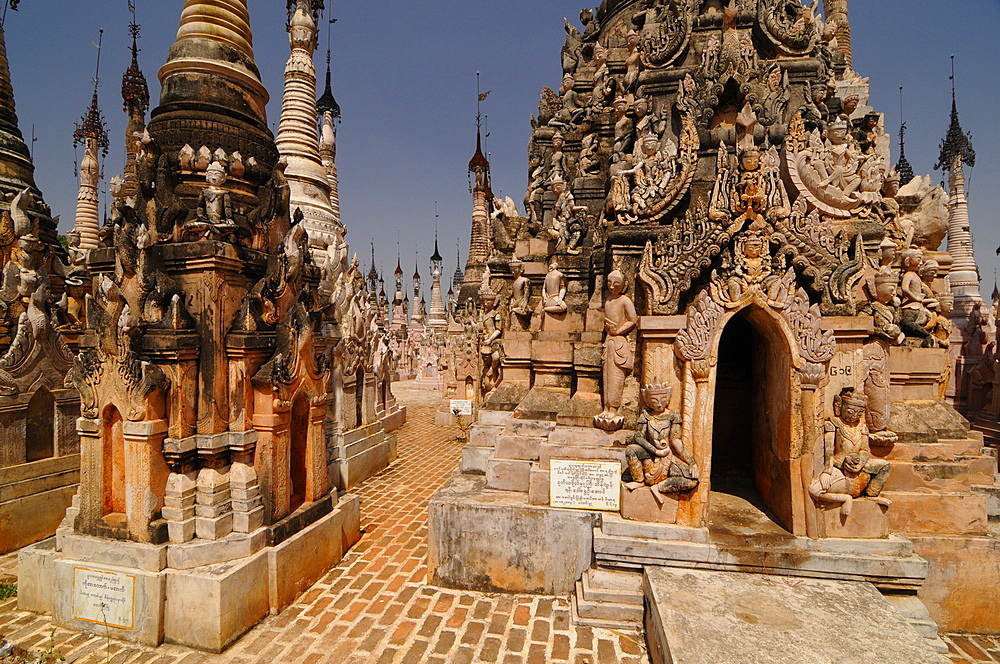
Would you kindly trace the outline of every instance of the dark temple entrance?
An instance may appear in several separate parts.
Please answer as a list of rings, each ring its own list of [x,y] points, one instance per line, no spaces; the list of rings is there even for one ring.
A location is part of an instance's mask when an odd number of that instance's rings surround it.
[[[772,321],[762,311],[746,310],[731,319],[724,329],[719,345],[713,420],[712,462],[711,466],[712,512],[721,517],[720,510],[738,521],[768,519],[786,528],[791,522],[791,500],[787,464],[781,461],[790,439],[789,394],[790,360],[783,337]]]

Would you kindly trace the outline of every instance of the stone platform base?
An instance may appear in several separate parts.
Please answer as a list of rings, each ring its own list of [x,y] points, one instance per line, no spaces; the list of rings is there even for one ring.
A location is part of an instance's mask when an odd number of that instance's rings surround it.
[[[380,420],[371,424],[348,431],[334,434],[328,438],[328,444],[337,450],[330,458],[336,458],[331,469],[331,479],[340,491],[347,491],[383,470],[396,459],[396,437],[392,434],[387,434]]]
[[[76,490],[80,471],[80,454],[75,454],[11,466],[0,469],[0,554],[15,550],[49,537],[54,533],[62,520]]]
[[[896,612],[874,587],[866,583],[795,579],[787,577],[742,573],[646,568],[643,583],[646,606],[645,625],[651,660],[655,664],[800,664],[844,664],[848,662],[881,662],[887,664],[946,664],[946,660]]]
[[[384,431],[387,433],[394,431],[406,423],[407,417],[407,410],[406,406],[397,406],[388,413],[382,414],[380,418]]]
[[[574,590],[576,582],[591,565],[593,557],[593,532],[601,517],[595,512],[551,508],[529,504],[527,493],[485,489],[486,477],[455,474],[430,501],[428,516],[428,563],[433,583],[447,587],[483,591],[499,591],[566,595]]]
[[[275,546],[266,546],[243,558],[186,569],[167,568],[168,545],[149,545],[75,537],[71,547],[58,551],[53,538],[22,550],[18,561],[19,595],[19,609],[52,613],[54,622],[62,626],[153,647],[166,642],[219,653],[268,614],[285,608],[342,558],[345,552],[360,539],[360,502],[356,496],[344,495],[330,513]],[[79,607],[84,588],[76,586],[82,570],[111,575],[133,589],[122,594],[125,610],[122,617],[102,619],[82,616]]]

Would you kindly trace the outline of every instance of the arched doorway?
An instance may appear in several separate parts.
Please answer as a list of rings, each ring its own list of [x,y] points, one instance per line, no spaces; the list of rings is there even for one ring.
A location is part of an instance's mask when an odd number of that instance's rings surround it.
[[[307,479],[306,465],[310,407],[308,395],[300,392],[293,400],[291,411],[289,457],[290,503],[290,511],[294,511],[305,502]]]
[[[37,390],[28,403],[26,411],[25,441],[26,461],[31,462],[45,459],[55,456],[55,429],[54,425],[55,407],[55,398],[46,388],[42,387]]]
[[[792,530],[793,513],[790,463],[791,435],[791,359],[788,343],[780,327],[770,314],[758,309],[749,309],[734,315],[724,329],[719,343],[713,416],[711,483],[713,494],[725,494],[747,502],[785,529]]]
[[[364,423],[364,402],[365,380],[365,373],[362,369],[356,373],[355,388],[355,405],[356,427],[361,427]]]
[[[104,410],[103,451],[103,510],[105,521],[112,525],[119,525],[125,520],[126,502],[125,445],[123,429],[123,419],[119,411],[113,406],[109,406]]]

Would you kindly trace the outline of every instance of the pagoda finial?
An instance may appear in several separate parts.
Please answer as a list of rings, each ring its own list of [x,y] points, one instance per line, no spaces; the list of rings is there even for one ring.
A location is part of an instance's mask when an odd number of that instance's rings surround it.
[[[124,73],[122,81],[122,94],[125,112],[130,114],[134,111],[138,114],[145,114],[150,104],[150,96],[147,81],[138,63],[138,39],[140,32],[140,27],[136,20],[135,0],[128,0],[128,8],[132,16],[129,28],[132,39],[131,49],[132,57],[130,66]]]
[[[339,119],[341,116],[341,109],[332,92],[331,75],[331,42],[332,26],[339,19],[333,18],[328,19],[328,45],[326,55],[326,62],[325,85],[324,92],[317,100],[317,113],[321,119],[325,112],[330,112],[334,119]]]
[[[950,125],[946,137],[941,144],[939,160],[935,167],[944,171],[950,171],[958,160],[970,167],[975,167],[976,154],[972,144],[971,133],[965,132],[961,126],[957,106],[954,54],[951,58],[952,74],[950,78],[952,85],[952,108]]]
[[[430,258],[433,267],[440,268],[443,258],[440,254],[438,240],[438,225],[439,217],[437,205],[437,201],[435,201],[435,233],[434,252]]]
[[[106,123],[100,110],[98,98],[100,60],[103,41],[103,27],[99,32],[99,39],[95,46],[98,52],[95,76],[93,80],[94,85],[91,103],[81,120],[76,126],[74,134],[74,147],[84,144],[91,138],[96,139],[97,145],[102,150],[102,156],[106,157],[110,145]]]
[[[906,123],[904,119],[903,104],[903,85],[899,87],[900,96],[900,112],[901,123],[899,133],[900,155],[899,160],[896,166],[896,170],[900,176],[900,183],[904,185],[912,181],[915,175],[912,167],[905,155],[905,139]]]

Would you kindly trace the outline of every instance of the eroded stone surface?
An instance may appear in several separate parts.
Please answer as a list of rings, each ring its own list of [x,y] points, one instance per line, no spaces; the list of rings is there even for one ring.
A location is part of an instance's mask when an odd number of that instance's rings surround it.
[[[860,664],[873,661],[906,664],[941,664],[945,662],[892,608],[876,589],[869,584],[736,573],[646,568],[644,586],[648,604],[646,626],[650,641],[659,644],[651,649],[652,661],[658,664],[783,664]]]

